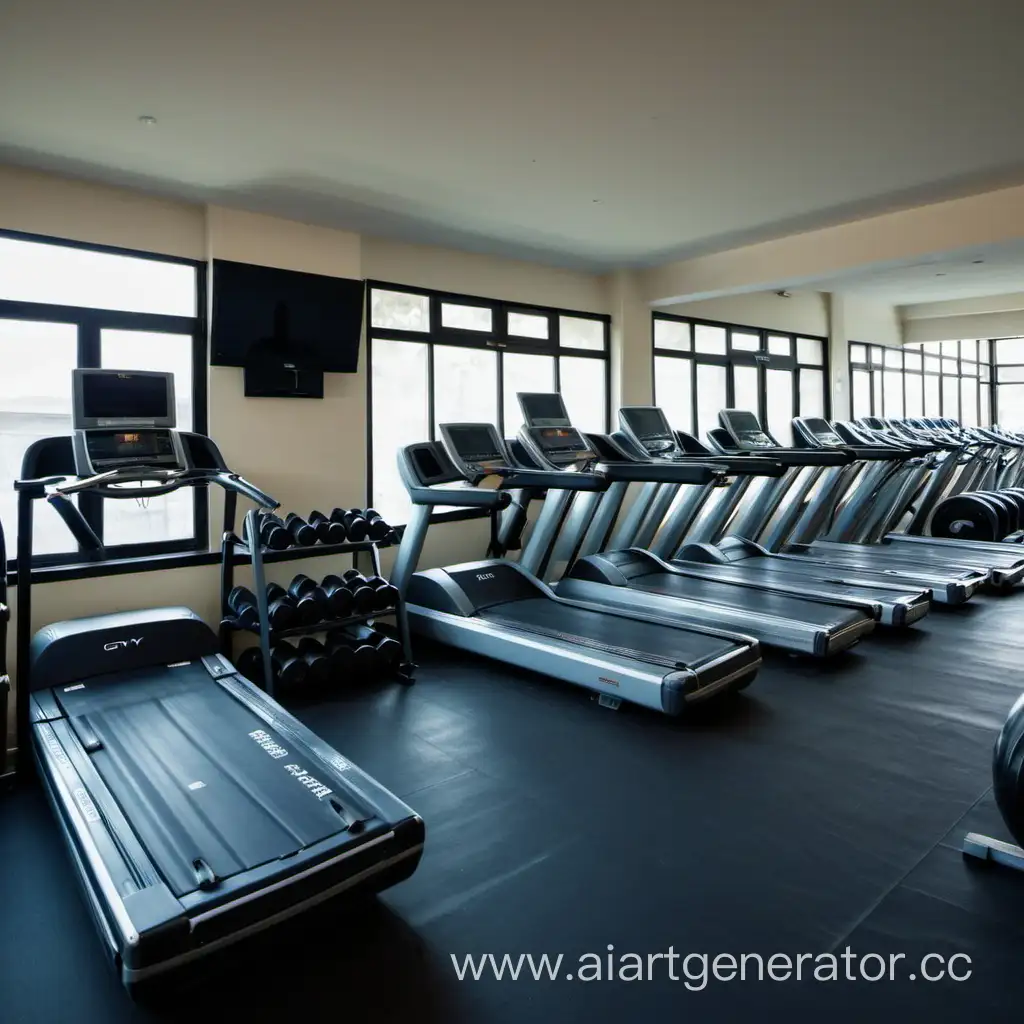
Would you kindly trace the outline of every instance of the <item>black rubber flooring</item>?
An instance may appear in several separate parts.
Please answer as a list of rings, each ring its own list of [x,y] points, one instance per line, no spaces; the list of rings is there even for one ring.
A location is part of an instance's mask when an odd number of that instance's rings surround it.
[[[744,696],[679,722],[636,709],[604,711],[577,689],[444,649],[421,647],[419,682],[408,690],[392,684],[298,710],[306,723],[415,806],[428,823],[427,849],[418,874],[377,901],[329,910],[246,945],[148,1008],[131,1004],[105,961],[43,798],[27,788],[0,803],[0,1020],[5,1023],[223,1019],[243,1021],[369,1018],[376,1021],[461,1022],[746,1021],[785,1014],[795,1021],[962,1021],[985,1014],[1011,1020],[1024,1002],[1024,875],[965,862],[958,848],[964,831],[977,830],[1008,839],[990,795],[990,757],[995,734],[1024,684],[1024,592],[933,614],[908,635],[875,634],[833,666],[774,656]],[[686,985],[685,954],[839,954],[848,946],[859,954],[899,955],[897,982],[756,980],[756,961],[747,960],[752,979]],[[563,953],[559,981],[457,981],[450,957]],[[654,962],[654,981],[567,981],[583,954],[609,954],[678,952],[673,982],[666,960]],[[968,954],[973,975],[963,982],[908,980],[926,954]]]

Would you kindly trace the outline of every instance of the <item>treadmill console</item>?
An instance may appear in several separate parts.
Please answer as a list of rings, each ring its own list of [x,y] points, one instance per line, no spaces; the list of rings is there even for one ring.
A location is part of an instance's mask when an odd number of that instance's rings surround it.
[[[539,456],[542,464],[549,464],[561,470],[584,470],[597,460],[598,454],[579,430],[571,426],[534,426],[524,425],[519,434],[519,438],[529,452]]]
[[[734,440],[739,449],[750,451],[766,450],[778,447],[776,443],[764,432],[756,416],[749,411],[735,410],[724,410],[719,413],[719,419],[721,424]]]
[[[658,407],[622,407],[619,412],[619,420],[623,433],[652,459],[661,460],[682,460],[684,456],[675,435],[662,410]]]
[[[445,450],[459,472],[475,485],[485,477],[510,468],[510,460],[495,427],[487,423],[460,423],[456,424],[441,424],[439,428]]]
[[[825,419],[818,417],[807,417],[796,420],[795,424],[803,435],[820,447],[845,447],[846,443],[842,439]]]
[[[113,470],[184,470],[189,466],[176,429],[173,373],[90,369],[73,370],[73,446],[77,476],[87,477]]]

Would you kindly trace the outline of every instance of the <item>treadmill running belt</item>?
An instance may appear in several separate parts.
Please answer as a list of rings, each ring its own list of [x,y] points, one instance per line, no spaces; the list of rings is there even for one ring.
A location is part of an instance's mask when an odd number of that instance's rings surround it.
[[[864,612],[852,608],[813,601],[712,580],[705,580],[669,572],[654,572],[631,578],[629,584],[631,588],[704,602],[739,607],[750,612],[751,616],[766,615],[798,621],[830,630],[839,630],[853,622],[864,618]],[[703,564],[695,563],[693,567],[703,569]]]
[[[581,646],[590,646],[620,655],[633,656],[649,663],[671,666],[692,666],[723,656],[736,649],[736,644],[732,641],[690,629],[620,617],[611,613],[581,608],[542,597],[499,604],[477,612],[485,620],[550,635],[558,635],[561,639],[581,641]]]
[[[285,856],[343,830],[347,824],[327,800],[320,800],[285,770],[280,749],[287,753],[288,741],[274,734],[269,726],[213,682],[201,664],[120,674],[115,681],[91,680],[80,689],[60,688],[54,693],[79,737],[90,736],[90,760],[124,811],[159,871],[176,897],[198,889],[204,862],[219,879]],[[251,735],[258,730],[267,737],[262,744]]]

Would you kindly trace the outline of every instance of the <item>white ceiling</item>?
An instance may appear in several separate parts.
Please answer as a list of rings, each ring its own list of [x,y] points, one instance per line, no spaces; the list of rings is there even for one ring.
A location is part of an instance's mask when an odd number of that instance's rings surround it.
[[[1024,14],[1020,0],[714,0],[525,0],[503,5],[479,0],[370,0],[102,0],[4,0],[0,5],[0,159],[391,236],[542,259],[589,268],[651,263],[1024,179],[1024,64],[1020,51]],[[151,129],[136,120],[145,113],[159,118]]]
[[[892,305],[905,305],[1000,295],[1024,291],[1024,239],[997,246],[987,246],[980,249],[941,254],[900,266],[888,266],[810,282],[806,286],[822,291],[837,292]]]

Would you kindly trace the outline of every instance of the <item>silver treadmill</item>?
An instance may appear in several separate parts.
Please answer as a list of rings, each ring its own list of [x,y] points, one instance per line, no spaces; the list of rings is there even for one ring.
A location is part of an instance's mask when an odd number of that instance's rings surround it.
[[[788,535],[779,534],[769,548],[781,556],[794,559],[810,559],[846,570],[880,571],[893,579],[931,588],[934,602],[946,604],[962,604],[990,579],[989,571],[973,564],[896,553],[890,546],[861,544],[829,539],[841,531],[846,507],[834,516],[836,488],[843,485],[843,476],[837,476],[834,481],[826,481],[805,507],[800,519]],[[786,450],[763,428],[754,414],[744,410],[727,409],[719,413],[721,429],[712,431],[708,437],[726,454],[759,453],[771,458],[774,453]],[[877,459],[883,453],[857,450],[858,459]],[[891,460],[894,456],[891,451],[884,453],[884,460]]]
[[[442,424],[442,441],[406,445],[398,454],[400,473],[415,507],[402,539],[391,580],[405,598],[400,611],[411,629],[435,640],[584,687],[605,705],[616,709],[623,700],[676,716],[695,703],[744,688],[754,679],[761,663],[760,648],[755,638],[634,609],[614,613],[593,603],[562,597],[521,566],[500,557],[416,572],[433,510],[440,506],[484,509],[496,514],[511,503],[511,491],[534,487],[565,488],[576,491],[603,490],[606,478],[591,471],[595,455],[578,431],[549,430],[543,442],[559,456],[559,470],[530,471],[517,468],[493,425],[485,423]]]
[[[931,590],[900,585],[882,574],[839,572],[835,567],[779,557],[745,535],[752,516],[736,510],[749,482],[761,472],[758,467],[779,465],[779,471],[765,477],[769,492],[776,479],[796,468],[827,465],[816,452],[783,453],[778,460],[753,457],[721,457],[723,469],[736,477],[713,511],[716,520],[724,524],[722,537],[706,519],[701,531],[707,541],[686,543],[686,533],[712,489],[677,500],[652,541],[644,544],[657,513],[650,507],[676,497],[665,488],[640,493],[631,505],[629,516],[635,526],[631,535],[628,525],[617,531],[615,547],[644,547],[653,543],[672,566],[707,578],[807,599],[835,602],[870,611],[880,624],[904,628],[922,619],[930,609]],[[653,465],[680,464],[716,459],[714,453],[685,452],[660,408],[633,406],[619,409],[620,431],[604,441],[624,458]],[[593,529],[595,535],[606,533],[619,514],[624,492],[611,487],[602,498]],[[771,512],[753,507],[754,521]],[[759,497],[747,501],[759,506]],[[650,519],[645,531],[643,519]]]
[[[520,560],[520,565],[550,581],[555,593],[618,611],[626,610],[745,630],[764,644],[822,658],[846,650],[874,628],[875,616],[871,602],[864,598],[845,601],[829,596],[814,600],[776,592],[753,583],[715,577],[721,566],[696,563],[671,563],[644,549],[633,548],[585,554],[597,537],[608,533],[611,518],[601,514],[603,496],[581,495],[551,487]],[[724,475],[724,468],[696,462],[654,463],[605,449],[597,468],[616,490],[631,482],[702,485]],[[561,454],[545,445],[546,431],[574,431],[559,393],[526,393],[518,395],[526,422],[518,437],[533,465],[549,470],[558,465]],[[778,472],[761,460],[745,459],[757,471]],[[602,437],[588,434],[587,443],[598,453]],[[568,572],[557,580],[563,560],[570,566]]]
[[[968,561],[989,571],[991,582],[1000,587],[1011,587],[1024,579],[1024,556],[1017,545],[999,541],[966,540],[927,536],[923,533],[936,497],[932,491],[944,491],[955,468],[957,450],[953,450],[942,463],[925,463],[923,473],[917,473],[907,486],[899,489],[898,499],[891,507],[878,510],[875,520],[880,543],[891,547],[895,553],[915,557],[919,553],[932,557]],[[844,439],[836,428],[822,418],[798,418],[793,420],[794,434],[820,450],[849,447],[852,438]],[[908,436],[903,442],[912,453],[914,444],[931,456],[952,446],[944,442],[933,441],[922,435],[916,438]],[[864,487],[852,499],[850,518],[857,512],[870,512],[865,506],[870,502],[869,488]],[[891,528],[909,509],[913,501],[921,508],[913,517],[908,532],[896,532]],[[884,451],[885,445],[868,436],[858,436],[858,452]],[[931,482],[927,478],[929,473],[934,474]]]

